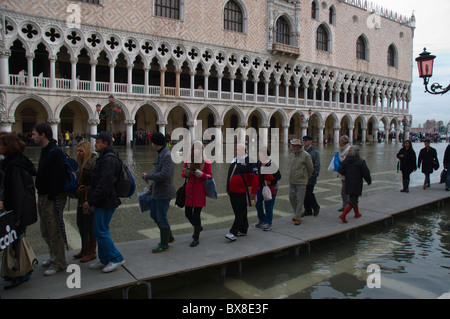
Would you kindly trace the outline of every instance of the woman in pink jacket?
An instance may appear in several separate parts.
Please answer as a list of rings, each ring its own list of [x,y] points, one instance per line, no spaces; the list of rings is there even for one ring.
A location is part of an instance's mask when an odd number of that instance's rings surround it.
[[[192,145],[190,158],[186,158],[181,175],[183,178],[187,178],[185,202],[185,215],[186,217],[194,227],[193,240],[190,246],[195,248],[199,243],[199,235],[202,230],[200,215],[202,208],[206,206],[206,197],[204,183],[206,179],[212,177],[211,163],[204,155],[204,148],[203,143],[199,141],[195,141]]]

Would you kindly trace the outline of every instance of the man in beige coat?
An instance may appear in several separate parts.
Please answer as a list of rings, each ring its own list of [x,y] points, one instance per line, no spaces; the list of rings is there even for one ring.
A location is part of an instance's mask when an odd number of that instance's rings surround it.
[[[292,152],[290,162],[289,187],[289,198],[295,214],[293,220],[295,225],[301,225],[301,214],[308,181],[312,175],[314,168],[310,155],[302,148],[303,142],[299,139],[293,139],[291,142],[291,150]]]

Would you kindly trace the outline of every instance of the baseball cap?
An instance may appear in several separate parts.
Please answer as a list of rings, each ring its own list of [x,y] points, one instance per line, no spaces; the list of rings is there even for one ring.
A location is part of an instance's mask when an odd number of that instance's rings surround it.
[[[291,140],[291,145],[298,145],[302,146],[303,144],[301,140],[299,139],[295,139]]]
[[[104,131],[102,131],[97,134],[93,135],[90,136],[95,139],[99,139],[103,140],[103,141],[108,143],[108,145],[111,145],[112,143],[112,138],[110,134]]]

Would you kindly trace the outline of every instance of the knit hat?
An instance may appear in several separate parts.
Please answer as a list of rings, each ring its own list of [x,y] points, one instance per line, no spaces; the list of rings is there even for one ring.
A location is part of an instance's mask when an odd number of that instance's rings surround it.
[[[165,138],[163,134],[159,132],[156,132],[151,135],[151,142],[156,145],[161,146],[167,145],[166,144]]]

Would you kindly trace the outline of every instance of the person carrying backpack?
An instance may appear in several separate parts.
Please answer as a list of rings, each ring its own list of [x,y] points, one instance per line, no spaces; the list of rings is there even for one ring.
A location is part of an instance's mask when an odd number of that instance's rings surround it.
[[[95,149],[99,154],[93,173],[91,187],[88,194],[88,199],[83,205],[83,210],[87,211],[93,207],[94,209],[94,228],[93,226],[94,235],[97,241],[99,261],[90,265],[89,268],[94,269],[101,269],[106,273],[114,270],[121,266],[124,262],[124,258],[115,246],[112,240],[109,227],[109,224],[116,209],[121,203],[115,188],[115,184],[118,179],[120,171],[120,162],[117,156],[107,155],[114,152],[112,145],[112,137],[106,132],[103,131],[95,135],[90,136],[95,139]]]
[[[53,133],[51,127],[45,123],[35,124],[32,130],[32,138],[35,144],[42,148],[40,155],[35,183],[38,195],[38,209],[40,224],[41,234],[49,249],[50,259],[42,263],[44,267],[49,267],[43,274],[49,276],[53,275],[67,268],[65,253],[65,243],[58,216],[57,204],[63,212],[67,199],[67,195],[64,191],[65,177],[66,173],[65,164],[65,154],[61,151],[54,150],[57,145],[57,141],[53,139]]]

